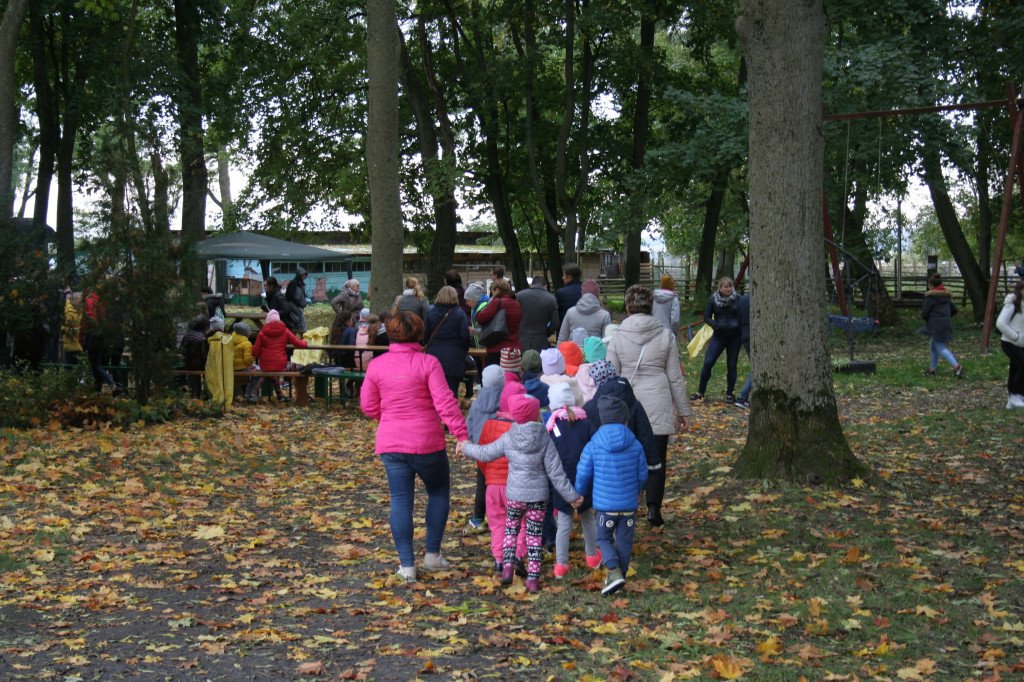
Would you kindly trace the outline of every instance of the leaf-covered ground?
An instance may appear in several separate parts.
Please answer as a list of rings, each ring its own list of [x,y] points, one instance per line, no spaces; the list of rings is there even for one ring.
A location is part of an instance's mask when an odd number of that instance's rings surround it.
[[[0,454],[0,678],[77,680],[480,679],[546,679],[989,680],[1024,678],[1024,430],[1021,413],[1002,410],[1003,391],[994,371],[958,382],[947,376],[912,382],[885,376],[836,378],[842,421],[855,453],[873,467],[878,479],[832,490],[733,480],[728,469],[745,437],[746,412],[714,400],[695,406],[695,429],[672,442],[665,529],[653,531],[641,522],[632,575],[625,590],[608,598],[598,592],[604,573],[584,567],[581,538],[573,538],[571,575],[555,582],[547,559],[540,595],[527,595],[520,580],[503,589],[492,574],[487,535],[467,532],[474,480],[470,463],[453,459],[453,503],[444,550],[456,568],[427,574],[411,588],[393,578],[397,561],[387,525],[388,497],[383,470],[373,452],[374,424],[352,408],[330,410],[269,406],[239,409],[221,419],[181,421],[126,430],[4,432]],[[417,518],[426,499],[420,488]]]

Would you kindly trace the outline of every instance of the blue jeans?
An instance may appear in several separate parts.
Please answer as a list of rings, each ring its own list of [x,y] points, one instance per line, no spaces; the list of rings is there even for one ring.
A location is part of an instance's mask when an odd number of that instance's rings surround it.
[[[953,367],[957,366],[957,362],[952,352],[947,348],[945,343],[932,338],[930,342],[931,365],[930,366],[931,370],[937,369],[938,360],[940,356]]]
[[[705,358],[701,372],[698,393],[705,394],[708,381],[710,380],[712,368],[724,350],[727,355],[727,395],[733,395],[737,376],[737,366],[740,350],[742,346],[742,338],[739,334],[723,338],[715,334],[710,338],[705,354]]]
[[[390,504],[390,524],[394,543],[403,567],[415,566],[415,554],[413,548],[413,512],[415,481],[416,475],[422,480],[428,495],[425,517],[426,529],[426,553],[439,553],[450,507],[450,467],[446,449],[428,454],[381,453],[380,457],[385,467],[391,499]]]
[[[609,570],[620,569],[625,576],[629,566],[632,551],[636,520],[635,512],[614,513],[596,510],[597,542],[602,554],[602,561]]]
[[[751,364],[751,370],[748,374],[741,390],[739,398],[742,400],[748,401],[752,386],[752,377],[753,369]],[[749,342],[743,344],[743,348],[746,350],[749,360],[750,356]]]

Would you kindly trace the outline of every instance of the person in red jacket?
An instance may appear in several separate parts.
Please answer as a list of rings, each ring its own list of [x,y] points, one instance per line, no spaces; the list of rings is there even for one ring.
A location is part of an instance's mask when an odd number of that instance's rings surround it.
[[[253,356],[259,364],[261,371],[268,372],[296,371],[297,366],[288,360],[287,347],[290,343],[295,348],[307,348],[307,342],[296,337],[281,320],[277,310],[270,310],[267,314],[265,326],[260,330],[252,350]],[[254,381],[250,381],[245,398],[247,402],[257,403],[263,377],[256,377]],[[277,397],[280,402],[285,402],[289,399],[283,394],[277,377],[272,378]]]
[[[512,291],[508,280],[499,279],[492,282],[490,290],[491,298],[487,305],[476,314],[476,325],[483,328],[501,309],[505,311],[508,335],[504,341],[492,347],[487,347],[484,362],[484,367],[500,363],[500,352],[506,348],[522,351],[519,333],[519,329],[521,318],[521,308]]]

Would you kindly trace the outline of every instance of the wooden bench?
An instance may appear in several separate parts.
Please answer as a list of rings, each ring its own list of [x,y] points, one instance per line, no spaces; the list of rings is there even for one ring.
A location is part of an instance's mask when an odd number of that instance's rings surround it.
[[[324,399],[327,408],[334,399],[331,379],[337,379],[341,382],[338,399],[343,405],[349,401],[359,401],[358,392],[351,396],[346,395],[343,386],[346,379],[360,386],[365,377],[365,371],[354,367],[342,372],[329,373],[275,372],[236,370],[234,374],[236,383],[252,377],[279,377],[288,379],[291,383],[288,389],[290,398],[294,397],[294,405],[306,407],[309,403],[308,397],[309,381],[313,377],[315,390],[320,393],[320,379],[324,380],[322,386],[326,389],[323,395],[315,396]],[[329,351],[334,350],[360,352],[365,351],[388,351],[390,346],[322,345],[309,344],[306,349]],[[175,370],[175,375],[188,376],[205,376],[205,370]],[[466,372],[465,382],[468,390],[478,374],[474,369]],[[484,356],[486,349],[470,348],[469,354],[475,356]]]
[[[266,378],[275,377],[289,379],[288,395],[290,399],[294,398],[294,404],[301,406],[309,405],[308,394],[309,375],[298,372],[272,372],[236,370],[234,373],[235,381],[246,380],[253,377],[261,377]],[[174,374],[181,376],[198,376],[205,377],[206,372],[202,370],[187,370],[177,369]],[[293,394],[292,388],[296,389]]]

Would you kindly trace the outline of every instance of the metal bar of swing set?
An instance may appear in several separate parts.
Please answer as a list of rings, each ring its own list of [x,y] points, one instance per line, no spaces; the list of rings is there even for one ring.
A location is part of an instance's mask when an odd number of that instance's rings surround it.
[[[967,111],[1002,107],[1007,105],[1007,99],[980,102],[910,108],[868,112],[855,112],[843,114],[829,114],[823,115],[823,121],[837,121],[888,117],[906,115],[943,112],[948,111]]]
[[[1013,188],[1016,181],[1020,183],[1022,204],[1024,204],[1024,158],[1022,158],[1022,121],[1024,121],[1024,113],[1017,105],[1015,84],[1007,82],[1008,98],[1006,104],[1010,108],[1012,129],[1012,140],[1011,157],[1004,189],[1004,198],[1000,218],[995,252],[992,263],[993,268],[988,291],[980,354],[987,355],[995,314],[995,300],[997,292],[999,271],[1002,265],[1002,254],[1012,201]]]

